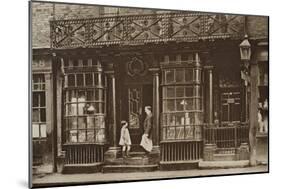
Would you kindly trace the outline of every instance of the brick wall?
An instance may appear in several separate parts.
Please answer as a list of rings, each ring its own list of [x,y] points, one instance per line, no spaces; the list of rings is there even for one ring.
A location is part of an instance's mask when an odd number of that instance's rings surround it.
[[[248,16],[247,24],[248,30],[248,34],[250,38],[258,38],[256,39],[263,38],[268,38],[268,17],[260,16]]]
[[[35,48],[49,48],[50,46],[50,33],[49,20],[53,19],[54,14],[53,13],[53,4],[51,3],[45,3],[33,2],[32,5],[32,47]]]
[[[49,3],[33,2],[32,5],[32,48],[50,48],[50,30],[49,21],[53,19],[68,19],[83,18],[87,18],[96,17],[100,15],[100,7],[96,6],[80,5],[67,4]]]
[[[108,13],[116,13],[118,8],[102,7],[91,5],[82,5],[66,4],[52,3],[32,2],[32,48],[50,48],[50,31],[49,20],[56,19],[63,19],[86,18],[96,17],[98,16],[108,15]],[[254,16],[248,16],[248,22],[247,24],[250,38],[262,38],[267,37],[268,33],[268,17]],[[158,11],[146,9],[126,8],[119,8],[119,14],[147,14],[155,12],[167,12],[165,11]]]

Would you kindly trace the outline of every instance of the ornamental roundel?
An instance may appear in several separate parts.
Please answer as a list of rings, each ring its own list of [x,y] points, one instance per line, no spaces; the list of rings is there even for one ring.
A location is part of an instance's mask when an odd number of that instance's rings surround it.
[[[138,76],[142,76],[146,74],[148,67],[147,63],[144,62],[140,59],[136,57],[133,57],[135,58],[131,58],[133,59],[127,63],[127,74],[131,76],[131,77]]]

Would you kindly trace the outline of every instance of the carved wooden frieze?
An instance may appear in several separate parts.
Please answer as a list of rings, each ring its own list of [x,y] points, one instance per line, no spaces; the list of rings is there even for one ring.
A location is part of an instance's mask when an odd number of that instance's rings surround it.
[[[183,41],[190,42],[202,40],[210,40],[230,38],[235,38],[243,36],[245,16],[237,15],[228,15],[187,12],[181,12],[177,13],[148,14],[144,15],[131,15],[111,17],[98,17],[90,19],[55,20],[50,22],[51,30],[51,47],[54,49],[62,49],[82,47],[89,47],[121,45],[138,45],[148,43],[152,44],[157,43],[173,41]]]

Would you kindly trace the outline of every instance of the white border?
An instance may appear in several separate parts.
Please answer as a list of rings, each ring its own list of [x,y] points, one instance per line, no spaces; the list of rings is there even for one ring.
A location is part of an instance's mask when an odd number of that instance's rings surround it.
[[[28,134],[27,130],[28,116],[28,67],[27,63],[28,55],[28,0],[7,0],[1,2],[0,19],[1,17],[0,40],[1,45],[0,58],[1,67],[0,80],[1,84],[0,123],[0,142],[1,148],[0,162],[1,166],[0,179],[0,188],[27,188],[28,166],[28,152],[27,148],[28,144]],[[113,188],[117,189],[132,188],[156,188],[160,187],[164,189],[177,188],[229,188],[227,189],[248,188],[263,189],[272,186],[278,186],[280,177],[280,142],[278,139],[281,133],[280,128],[280,96],[280,64],[278,61],[280,44],[280,6],[276,0],[256,0],[254,1],[240,0],[151,0],[131,1],[133,0],[66,0],[67,2],[86,3],[111,5],[174,9],[235,13],[247,14],[270,15],[270,129],[270,167],[271,173],[269,174],[217,177],[189,179],[171,180],[147,182],[139,182],[116,184],[95,185],[67,188]]]

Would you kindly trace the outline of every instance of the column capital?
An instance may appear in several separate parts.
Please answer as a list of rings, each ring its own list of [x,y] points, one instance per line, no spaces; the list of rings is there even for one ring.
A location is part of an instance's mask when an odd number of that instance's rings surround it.
[[[203,69],[209,70],[207,71],[212,71],[214,68],[215,67],[211,65],[207,65],[203,67],[205,68]]]
[[[114,70],[107,70],[105,71],[104,72],[104,73],[112,78],[116,75],[115,74]]]
[[[149,68],[149,71],[154,75],[159,75],[160,69],[161,68]]]

